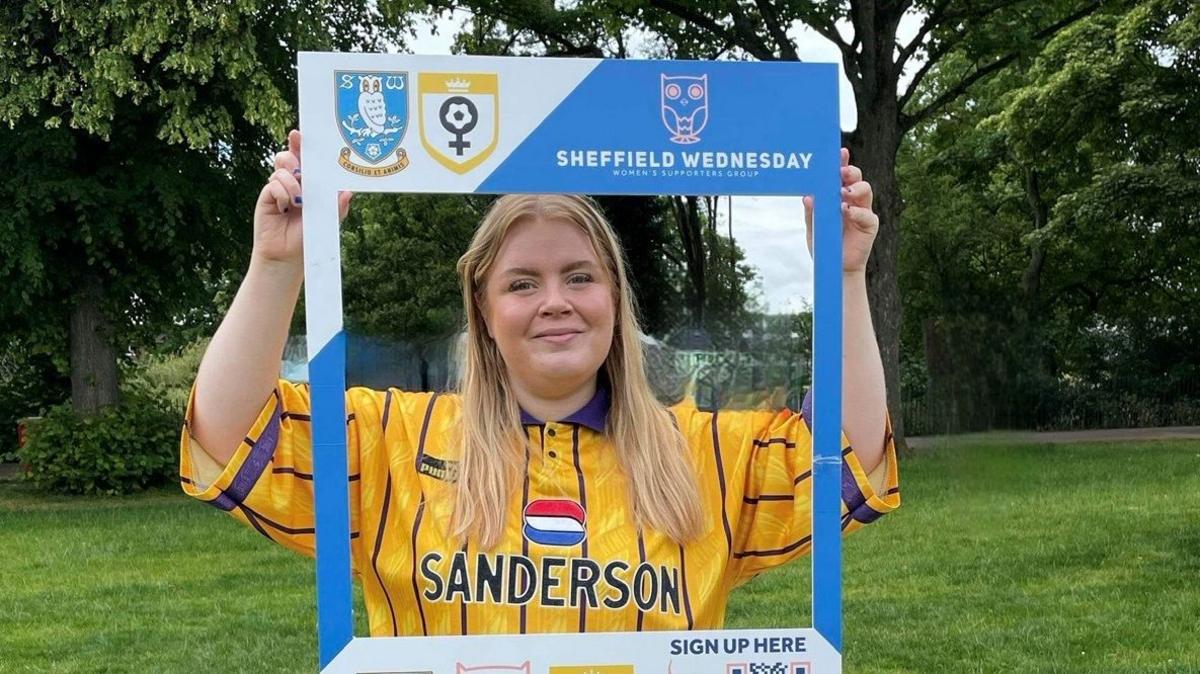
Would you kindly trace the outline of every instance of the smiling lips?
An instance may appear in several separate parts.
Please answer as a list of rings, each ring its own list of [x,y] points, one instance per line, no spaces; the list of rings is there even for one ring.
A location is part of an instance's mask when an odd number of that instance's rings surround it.
[[[536,335],[535,339],[543,340],[554,343],[567,343],[583,331],[576,329],[558,328],[544,331]]]

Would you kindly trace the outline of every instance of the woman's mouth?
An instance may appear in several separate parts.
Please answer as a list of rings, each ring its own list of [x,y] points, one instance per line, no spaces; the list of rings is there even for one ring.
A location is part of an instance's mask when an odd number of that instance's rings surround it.
[[[557,332],[540,335],[535,339],[555,344],[564,344],[571,341],[581,333],[577,331],[571,331],[569,332]]]

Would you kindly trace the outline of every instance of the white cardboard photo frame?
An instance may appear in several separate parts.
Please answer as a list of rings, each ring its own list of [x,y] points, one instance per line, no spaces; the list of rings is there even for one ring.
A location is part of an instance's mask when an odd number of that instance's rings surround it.
[[[303,135],[305,275],[309,370],[312,404],[319,651],[321,672],[395,672],[453,674],[459,665],[528,666],[527,674],[547,674],[549,667],[627,666],[640,674],[759,674],[746,663],[764,666],[763,674],[833,674],[841,671],[842,631],[841,576],[841,443],[842,245],[839,106],[837,64],[428,56],[304,52],[299,55],[300,129]],[[813,626],[784,629],[418,637],[357,637],[353,635],[345,412],[345,354],[337,193],[341,190],[408,193],[548,193],[682,195],[814,195],[817,205],[814,230],[813,573]],[[672,81],[703,99],[704,114],[679,115],[664,100]]]

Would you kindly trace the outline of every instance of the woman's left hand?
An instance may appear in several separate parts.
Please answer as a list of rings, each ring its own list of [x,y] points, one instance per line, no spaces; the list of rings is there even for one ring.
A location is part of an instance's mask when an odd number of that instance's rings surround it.
[[[843,273],[863,273],[879,227],[879,219],[872,209],[872,186],[863,180],[860,168],[849,164],[849,150],[841,148],[841,206],[843,226]],[[805,208],[806,236],[810,257],[813,251],[813,216],[814,200],[812,196],[804,196],[803,201]]]

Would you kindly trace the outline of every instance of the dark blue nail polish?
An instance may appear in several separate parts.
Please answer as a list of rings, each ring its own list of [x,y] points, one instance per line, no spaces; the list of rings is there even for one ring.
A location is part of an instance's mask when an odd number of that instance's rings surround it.
[[[295,175],[299,175],[301,173],[301,169],[298,167],[293,170],[293,174]]]
[[[295,197],[295,202],[298,206],[302,204],[302,197],[298,195],[298,196]]]

